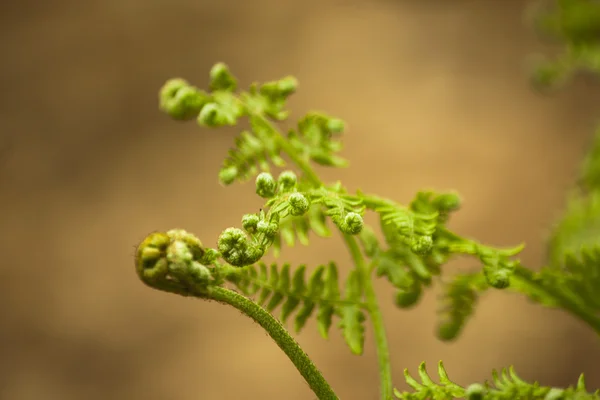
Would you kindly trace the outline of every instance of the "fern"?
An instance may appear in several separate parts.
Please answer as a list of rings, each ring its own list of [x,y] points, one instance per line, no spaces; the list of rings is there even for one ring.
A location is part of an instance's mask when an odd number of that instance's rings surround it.
[[[541,386],[537,382],[529,383],[521,379],[512,368],[502,370],[499,374],[495,369],[492,373],[492,381],[481,384],[472,384],[465,388],[450,380],[441,360],[438,365],[438,374],[441,382],[437,385],[431,378],[427,372],[425,363],[421,363],[418,369],[420,382],[411,376],[406,368],[404,372],[405,380],[415,392],[401,392],[396,389],[394,391],[397,398],[403,400],[450,400],[464,398],[470,400],[570,400],[587,400],[600,399],[600,390],[592,394],[587,392],[583,375],[581,375],[576,386],[563,389]]]
[[[395,304],[401,308],[415,307],[422,295],[443,273],[444,265],[457,256],[469,257],[480,265],[480,270],[446,279],[440,300],[438,338],[450,341],[458,336],[475,310],[480,294],[491,289],[505,289],[525,295],[541,305],[566,309],[600,333],[600,299],[597,295],[600,279],[600,132],[586,159],[578,187],[571,196],[565,213],[549,239],[548,264],[538,273],[524,267],[517,258],[524,245],[499,249],[459,235],[447,226],[452,215],[461,207],[461,198],[454,192],[419,191],[407,206],[361,191],[352,194],[339,182],[325,183],[317,175],[312,165],[343,167],[349,163],[339,155],[344,122],[324,113],[310,112],[284,135],[276,125],[287,118],[286,101],[298,86],[294,77],[253,85],[246,91],[238,90],[236,79],[221,62],[210,71],[209,92],[198,89],[182,79],[171,79],[161,89],[160,108],[174,119],[189,120],[194,118],[203,127],[237,126],[241,118],[248,118],[250,128],[237,135],[218,175],[224,185],[255,179],[255,193],[265,200],[260,212],[243,215],[240,228],[230,227],[222,231],[215,248],[206,247],[192,234],[180,229],[152,233],[136,249],[136,270],[143,283],[160,290],[232,305],[262,326],[291,360],[319,399],[338,399],[335,393],[310,359],[284,327],[291,319],[298,334],[313,317],[322,336],[328,338],[335,319],[352,354],[363,354],[366,320],[372,324],[379,366],[382,399],[429,399],[599,399],[599,393],[588,394],[582,376],[577,386],[563,389],[545,387],[521,380],[511,368],[493,376],[491,383],[474,384],[465,388],[451,381],[440,361],[438,369],[439,385],[428,376],[424,363],[419,366],[420,383],[405,370],[405,379],[413,391],[401,393],[393,388],[387,340],[373,277],[385,278],[395,289]],[[596,50],[600,49],[600,5],[589,0],[560,0],[554,9],[539,20],[541,26],[556,33],[568,43],[569,58],[539,71],[538,82],[546,82],[582,67],[600,71]],[[266,265],[262,260],[269,251],[280,257],[282,245],[309,244],[311,235],[328,237],[337,230],[348,248],[352,261],[346,281],[341,286],[335,261],[317,267],[308,276],[305,264],[294,268],[288,263]],[[368,211],[377,214],[382,241],[363,218]],[[270,170],[287,166],[285,158],[298,172],[286,168],[276,178]]]

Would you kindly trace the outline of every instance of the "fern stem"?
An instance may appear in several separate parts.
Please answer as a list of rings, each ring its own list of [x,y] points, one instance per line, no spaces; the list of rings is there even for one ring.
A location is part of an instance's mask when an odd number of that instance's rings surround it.
[[[289,358],[306,381],[319,400],[337,400],[338,397],[311,360],[280,322],[269,313],[257,304],[234,291],[220,287],[211,287],[207,296],[209,298],[233,306],[247,316],[251,318],[267,331],[269,335],[277,344]]]
[[[373,326],[380,376],[380,398],[383,400],[392,400],[393,386],[388,344],[383,317],[380,309],[370,273],[370,269],[365,262],[359,247],[354,237],[346,234],[343,236],[359,273],[361,278],[361,282],[363,286],[367,308]]]
[[[600,335],[600,318],[592,311],[587,309],[585,305],[572,300],[571,298],[560,293],[545,286],[543,282],[537,279],[534,272],[522,266],[517,266],[512,279],[517,279],[520,285],[530,288],[532,292],[542,293],[546,297],[554,300],[554,302],[567,311],[582,320]]]

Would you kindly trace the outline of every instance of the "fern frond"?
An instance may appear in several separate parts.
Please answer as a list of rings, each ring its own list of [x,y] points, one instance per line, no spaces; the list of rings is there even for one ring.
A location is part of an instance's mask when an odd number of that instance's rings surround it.
[[[569,308],[567,304],[562,304],[565,300],[578,308],[594,315],[596,319],[600,320],[600,297],[597,292],[600,285],[600,192],[598,184],[600,178],[598,174],[600,162],[600,130],[595,136],[590,149],[582,165],[580,181],[580,187],[574,189],[569,196],[565,212],[561,218],[555,225],[548,241],[548,265],[542,268],[539,274],[535,275],[536,282],[548,292],[555,294],[560,299],[553,302],[549,301],[546,305]],[[544,296],[539,296],[539,300],[544,300]]]
[[[235,140],[235,147],[228,152],[228,155],[223,164],[219,174],[220,181],[227,185],[235,180],[246,181],[250,179],[260,171],[270,171],[269,160],[276,166],[281,167],[285,166],[285,162],[280,155],[280,148],[274,138],[264,131],[260,130],[253,132],[243,131]]]
[[[521,379],[515,372],[513,366],[498,373],[495,369],[492,373],[492,382],[479,383],[472,384],[465,388],[451,381],[448,376],[441,360],[438,365],[438,374],[440,378],[439,385],[433,381],[427,372],[425,363],[421,363],[418,370],[420,382],[411,376],[406,368],[404,372],[406,382],[415,391],[411,392],[404,392],[394,389],[395,396],[402,400],[450,400],[457,399],[480,400],[595,400],[600,399],[600,390],[589,394],[586,389],[583,375],[581,375],[576,386],[564,389],[541,386],[538,382],[529,383]]]
[[[348,161],[336,154],[342,149],[342,143],[338,140],[334,139],[343,132],[345,126],[342,120],[328,116],[322,113],[311,112],[298,122],[297,131],[290,130],[287,137],[292,145],[302,154],[307,158],[321,165],[337,167],[347,167]]]
[[[302,265],[292,273],[290,264],[285,264],[279,268],[276,264],[268,265],[261,263],[242,268],[231,269],[226,275],[225,279],[233,284],[244,294],[248,296],[256,296],[256,302],[272,313],[277,307],[281,306],[279,318],[284,324],[295,311],[294,328],[297,333],[304,327],[309,318],[315,314],[320,334],[327,340],[333,320],[334,315],[340,318],[339,324],[346,342],[354,354],[362,354],[364,339],[365,306],[362,301],[362,289],[356,270],[351,271],[346,281],[344,295],[340,293],[337,266],[332,262],[327,265],[319,265],[306,281],[305,276],[306,266]]]
[[[468,320],[474,312],[477,301],[480,294],[489,288],[489,286],[484,276],[481,272],[467,274],[460,274],[452,278],[450,282],[446,284],[443,292],[441,296],[441,306],[438,312],[441,316],[437,334],[441,340],[450,340],[455,339],[462,330]]]
[[[600,317],[600,297],[597,290],[600,286],[600,191],[594,191],[586,196],[576,194],[570,198],[566,211],[562,219],[556,226],[548,244],[549,252],[549,264],[541,270],[540,276],[546,286],[562,293],[587,307],[592,307]]]
[[[513,257],[523,249],[522,245],[505,249],[494,248],[460,236],[445,228],[451,213],[460,207],[460,199],[455,193],[435,193],[431,191],[418,192],[408,209],[389,200],[359,194],[367,207],[379,213],[381,227],[388,249],[382,249],[376,243],[376,238],[369,238],[366,232],[361,240],[368,248],[368,254],[378,276],[385,276],[397,290],[395,300],[396,305],[402,308],[412,307],[418,302],[425,287],[431,286],[432,278],[441,274],[441,267],[453,257],[461,255],[466,255],[477,258],[483,265],[482,273],[458,277],[447,287],[446,302],[443,311],[444,317],[438,333],[441,338],[452,339],[457,335],[472,312],[479,293],[489,286],[497,288],[509,287],[510,279],[518,263]]]

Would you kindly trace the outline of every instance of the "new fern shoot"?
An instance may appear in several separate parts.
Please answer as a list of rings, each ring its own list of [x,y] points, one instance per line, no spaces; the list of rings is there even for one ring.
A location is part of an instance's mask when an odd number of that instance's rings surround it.
[[[243,117],[249,120],[250,129],[239,133],[219,172],[220,183],[254,182],[255,194],[265,200],[260,211],[243,215],[238,227],[228,227],[218,237],[216,248],[208,247],[191,233],[181,229],[152,233],[137,247],[135,266],[140,279],[150,287],[184,296],[212,300],[235,307],[260,325],[287,355],[319,399],[329,400],[338,398],[317,368],[284,326],[289,326],[297,333],[314,317],[320,333],[326,339],[332,330],[339,330],[352,353],[363,354],[365,323],[372,325],[380,375],[380,399],[600,399],[600,392],[588,393],[582,375],[576,385],[561,390],[523,381],[512,368],[492,373],[492,381],[463,387],[451,381],[440,361],[437,372],[439,383],[433,382],[424,363],[418,367],[418,380],[405,369],[404,376],[411,392],[401,392],[394,388],[383,318],[373,285],[375,279],[386,279],[395,291],[395,303],[400,309],[413,307],[450,259],[460,256],[470,257],[482,267],[477,272],[455,276],[444,287],[437,335],[442,340],[452,340],[460,334],[475,309],[479,295],[486,290],[506,290],[528,296],[534,303],[566,310],[600,334],[600,133],[582,169],[580,185],[572,192],[563,220],[559,222],[549,243],[548,265],[537,272],[527,268],[518,259],[522,243],[509,248],[498,248],[467,238],[447,227],[450,216],[460,208],[461,198],[454,192],[419,191],[407,206],[370,193],[351,193],[339,182],[323,182],[316,173],[313,166],[344,167],[348,162],[340,154],[344,121],[323,113],[310,113],[298,122],[296,128],[282,133],[277,124],[287,118],[286,99],[296,91],[297,82],[292,76],[261,84],[253,83],[247,91],[238,90],[237,81],[223,62],[211,68],[208,90],[202,90],[181,79],[168,80],[160,92],[160,109],[176,120],[196,120],[204,128],[235,126]],[[340,280],[335,260],[323,260],[321,265],[266,264],[260,260],[270,251],[277,256],[282,247],[298,242],[308,245],[312,235],[328,237],[335,233],[341,236],[354,263],[345,281]],[[561,1],[556,12],[569,15],[550,18],[543,25],[577,36],[569,46],[579,49],[576,58],[585,65],[582,54],[589,54],[589,41],[600,36],[572,29],[571,18],[583,18],[568,7],[581,3],[590,8],[592,1]],[[363,219],[366,212],[377,214],[383,238],[381,241]],[[550,83],[547,65],[539,70],[536,82]],[[588,43],[588,53],[581,50],[582,43]],[[593,3],[599,17],[600,3]]]

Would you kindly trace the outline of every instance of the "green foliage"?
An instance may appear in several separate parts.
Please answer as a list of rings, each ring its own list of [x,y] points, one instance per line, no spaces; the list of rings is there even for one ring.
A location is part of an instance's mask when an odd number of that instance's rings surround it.
[[[519,378],[512,367],[503,370],[499,373],[495,371],[492,372],[492,382],[485,382],[485,384],[472,384],[465,388],[450,380],[441,360],[438,365],[438,374],[440,378],[439,385],[433,381],[427,372],[425,363],[421,363],[418,369],[420,382],[411,376],[406,368],[404,372],[405,380],[415,392],[401,392],[395,389],[394,392],[397,398],[403,400],[450,400],[457,399],[480,400],[512,400],[516,399],[523,400],[587,400],[600,399],[600,390],[590,395],[586,389],[583,375],[581,375],[576,386],[565,389],[554,388],[541,386],[537,382],[529,383]]]

